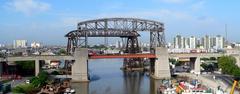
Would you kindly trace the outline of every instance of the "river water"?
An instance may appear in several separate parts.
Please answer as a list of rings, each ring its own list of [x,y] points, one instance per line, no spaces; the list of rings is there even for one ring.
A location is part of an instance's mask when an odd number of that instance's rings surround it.
[[[123,71],[119,69],[122,67],[123,63],[123,59],[98,59],[94,60],[89,60],[89,70],[91,81],[88,83],[73,83],[72,86],[76,90],[77,94],[157,94],[157,90],[156,89],[159,85],[161,81],[152,79],[144,73],[142,72],[123,72]]]

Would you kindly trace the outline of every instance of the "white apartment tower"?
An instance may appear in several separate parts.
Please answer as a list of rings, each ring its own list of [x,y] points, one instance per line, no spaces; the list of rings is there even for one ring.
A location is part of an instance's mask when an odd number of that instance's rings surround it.
[[[224,47],[224,38],[222,36],[218,35],[215,37],[215,48],[218,49],[223,49]]]
[[[26,48],[27,46],[27,40],[14,40],[13,45],[14,48]]]
[[[190,43],[190,47],[191,49],[195,49],[196,47],[196,41],[197,41],[196,37],[192,36],[189,38]]]
[[[203,47],[206,49],[210,49],[211,47],[211,40],[209,39],[211,39],[207,34],[203,39]]]

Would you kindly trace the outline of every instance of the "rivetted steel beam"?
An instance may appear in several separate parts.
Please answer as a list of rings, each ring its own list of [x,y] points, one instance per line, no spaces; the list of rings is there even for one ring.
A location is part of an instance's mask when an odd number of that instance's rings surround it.
[[[81,47],[85,45],[86,48],[87,46],[87,41],[88,37],[123,37],[127,38],[132,37],[138,37],[140,36],[138,32],[142,31],[151,32],[150,35],[150,48],[154,49],[156,47],[164,47],[165,45],[164,28],[164,24],[160,22],[156,21],[143,19],[133,18],[105,18],[101,19],[91,20],[79,22],[77,26],[77,30],[70,31],[70,32],[65,35],[65,37],[67,37],[72,41],[68,41],[71,43],[68,43],[68,51],[73,52],[76,47]],[[151,51],[154,52],[154,50]]]

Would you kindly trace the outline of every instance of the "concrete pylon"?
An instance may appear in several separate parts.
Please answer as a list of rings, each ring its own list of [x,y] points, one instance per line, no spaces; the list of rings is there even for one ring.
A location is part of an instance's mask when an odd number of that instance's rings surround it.
[[[72,66],[72,81],[75,82],[86,82],[90,81],[88,79],[88,48],[76,48],[74,53],[74,57],[75,61],[73,65]]]
[[[159,87],[160,87],[162,83],[161,84],[161,80],[149,79],[150,83],[149,81],[150,85],[150,89],[148,90],[150,90],[149,94],[158,94]]]
[[[196,57],[196,59],[194,65],[194,73],[196,74],[200,74],[200,66],[201,62],[199,57]]]
[[[239,68],[240,66],[240,56],[234,56],[234,57],[236,60],[236,64]]]
[[[89,83],[72,83],[71,86],[71,88],[75,88],[76,92],[80,94],[90,94],[89,91]]]
[[[157,58],[154,65],[155,65],[154,68],[154,76],[152,76],[156,79],[162,79],[167,78],[167,79],[171,77],[170,72],[169,59],[169,55],[167,49],[167,48],[160,47],[156,47],[155,52]]]
[[[38,75],[40,71],[40,67],[39,60],[35,60],[35,76],[37,76]]]

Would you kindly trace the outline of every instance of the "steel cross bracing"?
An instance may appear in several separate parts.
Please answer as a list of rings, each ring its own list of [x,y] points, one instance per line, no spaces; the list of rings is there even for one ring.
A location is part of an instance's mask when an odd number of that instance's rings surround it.
[[[164,24],[160,22],[149,20],[133,18],[103,18],[105,19],[101,19],[91,20],[85,21],[78,23],[77,30],[74,30],[65,35],[68,39],[67,51],[70,53],[74,52],[74,50],[76,47],[80,47],[84,46],[87,47],[88,43],[88,37],[120,37],[124,38],[135,37],[141,36],[137,32],[144,31],[150,32],[150,46],[153,50],[156,47],[160,47],[160,46],[164,47],[165,46],[164,29]]]

